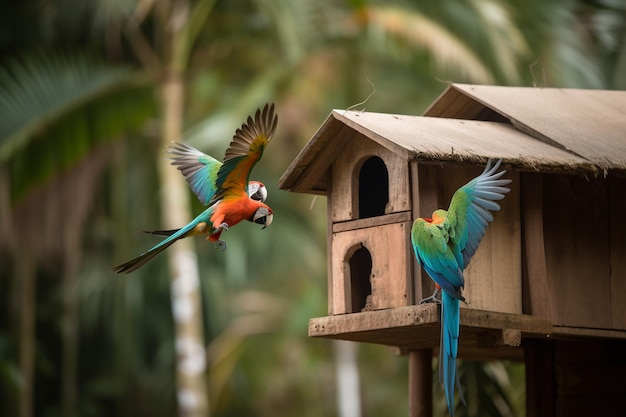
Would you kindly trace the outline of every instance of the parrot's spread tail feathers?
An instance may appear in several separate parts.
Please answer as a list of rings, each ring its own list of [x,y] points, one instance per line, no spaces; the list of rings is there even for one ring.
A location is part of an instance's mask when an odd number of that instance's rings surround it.
[[[439,370],[440,378],[443,384],[449,413],[453,417],[455,405],[454,396],[454,390],[456,384],[461,399],[465,404],[465,399],[459,382],[456,363],[458,352],[458,344],[460,324],[460,300],[443,291],[442,293],[441,316],[441,329],[440,352]]]

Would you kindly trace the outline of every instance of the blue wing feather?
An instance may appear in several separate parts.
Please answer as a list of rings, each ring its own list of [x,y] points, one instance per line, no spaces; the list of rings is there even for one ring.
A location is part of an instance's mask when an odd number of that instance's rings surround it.
[[[485,233],[486,228],[493,220],[493,216],[490,211],[500,211],[500,205],[494,201],[502,200],[511,189],[504,186],[510,183],[510,179],[500,179],[506,171],[497,171],[501,164],[501,159],[492,165],[490,160],[482,173],[459,189],[453,196],[448,213],[447,224],[449,228],[454,229],[455,233],[451,234],[456,253],[461,253],[463,258],[461,269],[465,269],[469,263]]]
[[[217,191],[216,182],[218,172],[222,165],[221,162],[210,156],[185,143],[175,143],[166,149],[168,153],[172,154],[172,164],[183,174],[191,189],[203,205],[208,205],[211,200]]]

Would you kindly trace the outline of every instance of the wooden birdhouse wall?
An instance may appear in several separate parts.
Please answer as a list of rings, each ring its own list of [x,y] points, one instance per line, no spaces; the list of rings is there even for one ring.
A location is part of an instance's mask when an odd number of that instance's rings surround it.
[[[359,219],[412,210],[409,191],[409,177],[407,160],[396,153],[362,136],[358,136],[347,143],[338,156],[332,166],[332,188],[328,199],[332,201],[331,208],[331,220],[334,223]]]
[[[524,274],[525,293],[524,312],[549,319],[554,325],[575,328],[626,330],[626,241],[626,178],[611,175],[607,178],[591,178],[575,175],[524,173],[522,180],[523,221],[525,249]]]
[[[331,187],[327,201],[330,226],[329,235],[329,314],[332,315],[405,306],[413,303],[412,264],[409,241],[411,220],[411,200],[409,186],[409,162],[391,150],[381,146],[367,138],[356,135],[340,152],[331,166]]]
[[[410,229],[410,222],[401,222],[374,226],[341,232],[332,234],[332,248],[333,256],[331,278],[332,276],[330,301],[331,305],[331,314],[340,314],[405,306],[413,303],[411,279],[411,260],[408,256],[408,245]]]
[[[502,209],[494,214],[494,220],[488,228],[478,249],[464,273],[466,285],[463,293],[470,308],[509,313],[522,313],[521,246],[521,241],[519,197],[519,173],[509,169],[504,177],[512,180],[510,191],[500,203]],[[429,217],[433,211],[439,208],[447,208],[455,191],[482,172],[483,166],[458,165],[448,164],[444,166],[425,163],[416,163],[413,168],[415,201],[414,217]],[[435,288],[427,275],[416,268],[416,300],[430,295]]]

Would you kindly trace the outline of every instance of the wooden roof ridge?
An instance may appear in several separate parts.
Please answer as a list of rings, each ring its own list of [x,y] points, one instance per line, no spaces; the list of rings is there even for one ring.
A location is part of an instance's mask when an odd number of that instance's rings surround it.
[[[543,142],[590,161],[606,174],[611,169],[626,170],[626,91],[525,87],[514,87],[460,84],[450,84],[446,90],[438,97],[424,113],[424,116],[482,120],[507,121],[519,130]]]

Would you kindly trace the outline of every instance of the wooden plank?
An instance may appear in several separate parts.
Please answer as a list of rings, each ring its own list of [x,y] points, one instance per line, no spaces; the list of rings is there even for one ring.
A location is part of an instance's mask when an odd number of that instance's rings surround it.
[[[427,305],[409,306],[384,310],[372,311],[311,319],[309,323],[309,336],[329,338],[395,346],[405,351],[413,349],[431,348],[437,349],[439,344],[440,322],[438,305],[428,304]],[[460,349],[466,357],[470,355],[479,356],[476,352],[485,348],[485,343],[479,347],[479,335],[489,331],[505,329],[519,331],[523,337],[545,337],[551,334],[552,326],[548,321],[531,316],[461,308],[461,324]],[[516,349],[495,348],[488,351],[496,357],[500,355],[507,356]]]
[[[533,339],[524,340],[526,371],[526,393],[527,399],[526,412],[529,417],[562,416],[572,417],[598,415],[622,415],[626,404],[626,386],[623,382],[623,376],[626,371],[626,363],[623,359],[623,354],[626,349],[626,341],[587,340],[552,341]]]
[[[454,84],[450,84],[446,89],[424,112],[424,116],[445,118],[468,119],[472,119],[476,120],[476,117],[485,106],[468,96],[462,91],[456,88]]]
[[[570,397],[591,396],[603,394],[626,394],[626,384],[624,384],[624,375],[626,375],[626,361],[623,356],[626,351],[626,340],[607,340],[593,339],[591,340],[558,340],[554,342],[556,346],[557,395]]]
[[[529,339],[524,341],[524,350],[526,374],[526,415],[529,417],[554,417],[556,412],[555,389],[555,361],[554,344],[550,341],[535,339]]]
[[[334,203],[331,220],[333,222],[339,222],[359,219],[359,188],[373,185],[359,184],[359,173],[364,162],[371,157],[380,157],[385,164],[389,178],[388,189],[388,201],[385,208],[385,214],[410,210],[410,204],[408,163],[407,159],[390,151],[358,133],[354,133],[342,151],[333,157],[337,158],[332,166],[333,199]]]
[[[408,385],[409,389],[409,417],[431,417],[433,404],[432,397],[432,360],[433,354],[432,349],[422,349],[420,350],[413,350],[409,352],[409,381]]]
[[[474,100],[487,106],[513,121],[518,125],[525,126],[527,132],[536,131],[539,138],[548,138],[552,143],[556,143],[563,149],[592,161],[603,169],[626,169],[626,93],[622,91],[514,87],[485,86],[455,84],[455,88]]]
[[[404,149],[409,155],[407,159],[418,158],[422,160],[483,164],[489,158],[501,158],[514,166],[532,170],[574,170],[586,173],[594,173],[598,171],[597,167],[588,161],[573,154],[540,141],[524,133],[507,123],[425,117],[376,113],[359,113],[357,117],[353,112],[349,112],[342,118],[349,119],[359,126],[360,132],[375,141],[383,138],[393,147]],[[401,155],[399,150],[396,154]]]
[[[478,347],[494,347],[521,346],[522,335],[520,330],[512,329],[499,329],[490,331],[478,335]]]
[[[611,329],[611,305],[607,301],[611,299],[610,276],[608,209],[608,199],[606,182],[602,179],[588,179],[581,176],[545,174],[543,178],[543,200],[545,249],[548,275],[553,292],[551,299],[555,309],[553,324],[574,327],[584,327],[602,329]]]
[[[370,280],[372,291],[369,308],[378,309],[405,306],[413,299],[409,292],[412,290],[409,251],[409,222],[402,222],[342,232],[332,234],[332,277],[333,293],[332,300],[333,306],[332,310],[334,314],[340,314],[353,312],[348,301],[351,295],[350,288],[350,271],[347,265],[349,261],[348,255],[352,253],[356,247],[365,247],[370,253],[372,260],[372,264]]]
[[[311,187],[328,168],[332,162],[334,156],[347,142],[342,134],[353,134],[346,130],[344,124],[336,120],[332,112],[313,136],[292,162],[283,174],[278,181],[279,188],[286,190],[291,190],[301,192],[308,192],[307,189]]]
[[[521,243],[520,204],[520,191],[519,172],[506,172],[505,177],[512,180],[510,187],[511,191],[499,202],[501,210],[493,213],[494,221],[490,224],[476,253],[464,273],[466,280],[466,287],[465,296],[469,303],[476,308],[511,313],[522,313]]]
[[[609,222],[610,244],[610,294],[611,316],[611,328],[616,329],[626,330],[626,303],[624,299],[626,292],[626,178],[616,176],[610,174],[608,178],[609,196]]]
[[[310,189],[318,188],[317,184],[330,167],[336,155],[340,154],[347,144],[351,143],[356,134],[354,131],[345,126],[334,123],[329,125],[324,130],[324,134],[329,138],[323,141],[324,147],[317,149],[318,147],[309,150],[309,153],[318,152],[298,178],[297,181],[291,181],[293,191],[306,192]]]
[[[427,217],[439,207],[437,180],[437,171],[434,165],[418,163],[417,161],[413,161],[411,165],[411,185],[413,201],[413,218],[423,217]],[[413,253],[414,283],[415,303],[419,303],[419,301],[432,295],[435,289],[434,282],[418,264]]]
[[[537,173],[523,173],[520,178],[522,191],[521,203],[522,201],[521,219],[523,231],[523,254],[522,271],[523,293],[523,313],[535,315],[550,320],[554,319],[553,304],[554,293],[548,275],[544,243],[543,202],[543,182],[542,175]]]
[[[378,146],[384,148],[391,153],[399,155],[402,159],[409,160],[410,154],[405,147],[400,146],[394,141],[390,141],[388,136],[379,133],[379,129],[372,125],[370,116],[375,113],[345,110],[334,110],[333,116],[343,123],[371,140]],[[390,115],[393,119],[400,120],[400,116],[396,115]]]
[[[616,395],[606,394],[593,397],[584,397],[580,398],[572,397],[563,397],[557,398],[555,405],[557,417],[578,417],[601,416],[617,416],[622,415],[626,406],[626,396],[622,395]]]
[[[411,212],[406,212],[394,213],[370,218],[341,222],[332,224],[332,232],[335,233],[343,232],[352,230],[363,229],[388,224],[407,222],[412,221]]]
[[[326,200],[327,205],[326,209],[327,213],[327,244],[326,248],[327,256],[327,273],[328,315],[341,314],[346,313],[345,305],[345,301],[342,303],[337,302],[334,300],[345,300],[345,286],[341,280],[343,279],[343,275],[335,277],[333,268],[335,261],[334,262],[332,239],[332,222],[330,221],[333,202],[332,197],[331,189],[329,189],[329,194]]]
[[[507,123],[509,120],[484,104],[467,95],[461,90],[457,89],[455,84],[451,84],[430,106],[424,113],[424,116],[461,119],[491,121],[503,122]]]
[[[279,188],[294,191],[319,194],[325,192],[326,183],[322,177],[337,158],[342,147],[350,142],[353,137],[365,137],[380,147],[406,161],[415,158],[434,161],[454,161],[483,163],[488,157],[505,159],[507,163],[530,170],[578,171],[584,173],[594,173],[599,170],[593,163],[570,152],[544,143],[520,131],[507,123],[503,123],[375,113],[333,111],[314,136],[294,160],[279,180]],[[615,168],[625,168],[616,162]]]
[[[553,328],[553,334],[560,337],[564,336],[568,337],[585,338],[596,338],[619,339],[626,339],[626,331],[622,330],[587,328],[581,327],[563,326],[555,325]]]
[[[622,415],[626,406],[626,385],[623,381],[626,370],[626,362],[623,355],[626,350],[626,341],[589,340],[579,341],[560,341],[554,341],[555,347],[555,364],[556,376],[555,380],[556,416]]]

